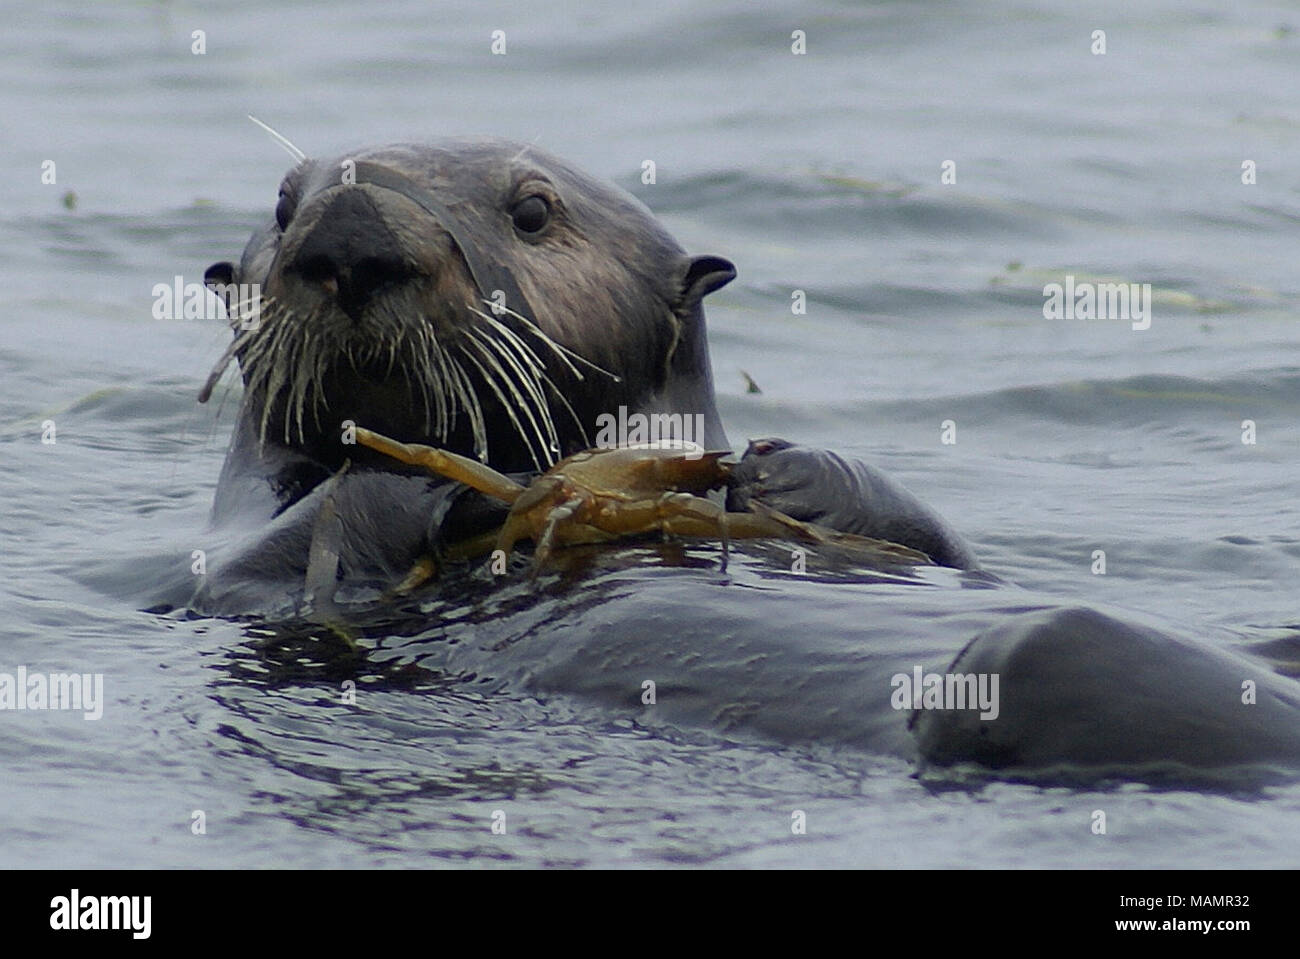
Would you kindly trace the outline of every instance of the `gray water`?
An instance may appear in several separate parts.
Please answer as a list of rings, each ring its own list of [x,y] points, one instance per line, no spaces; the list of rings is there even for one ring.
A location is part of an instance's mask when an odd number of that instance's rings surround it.
[[[869,459],[905,482],[962,530],[990,570],[1036,597],[1103,607],[1224,645],[1288,648],[1300,638],[1295,598],[1300,549],[1293,479],[1300,452],[1300,337],[1296,337],[1300,14],[1293,5],[995,3],[594,4],[430,3],[4,4],[0,57],[2,291],[0,298],[0,668],[104,673],[105,715],[0,712],[0,864],[35,866],[711,865],[716,866],[1294,866],[1300,858],[1300,786],[1242,795],[1121,785],[1098,792],[993,782],[975,789],[927,789],[903,757],[815,737],[803,742],[708,723],[643,722],[590,697],[439,680],[416,636],[370,637],[354,707],[339,708],[341,674],[297,647],[282,656],[242,623],[145,612],[112,582],[148,579],[135,557],[192,549],[205,522],[238,396],[200,408],[193,397],[229,338],[222,321],[154,321],[151,288],[233,257],[272,207],[288,158],[244,116],[256,114],[310,153],[448,134],[494,134],[535,142],[642,197],[690,252],[727,255],[741,275],[709,301],[710,337],[722,416],[732,439],[777,434]],[[1044,320],[1042,290],[1065,276],[1152,284],[1152,328],[1136,333],[1125,320]],[[935,637],[916,660],[937,667],[971,635],[943,596],[886,586],[849,593],[884,617],[925,610]],[[703,549],[697,588],[724,621],[752,600],[714,585]],[[788,613],[764,640],[799,644],[799,618]],[[607,630],[566,639],[614,646],[624,637],[614,616]],[[1023,599],[1011,586],[983,602],[1012,608]],[[792,30],[807,31],[807,55],[790,54]],[[489,54],[494,29],[506,31],[508,55]],[[846,599],[808,616],[854,615]],[[1107,810],[1108,835],[1089,831],[1096,808]],[[791,835],[792,811],[807,813],[808,835]],[[190,53],[193,29],[206,30],[207,54]],[[1089,53],[1094,29],[1106,30],[1106,55]],[[940,443],[940,423],[957,422],[957,444]],[[807,315],[790,312],[794,289],[808,294]],[[639,182],[644,159],[656,161],[657,184]],[[57,162],[57,184],[39,182],[44,160]],[[1093,550],[1106,550],[1106,575],[1092,574]],[[943,161],[956,162],[957,183],[940,184]],[[191,834],[193,811],[206,813],[206,835]],[[1257,183],[1242,184],[1242,161],[1256,163]],[[506,835],[490,831],[495,810],[507,814]],[[51,418],[58,442],[39,442]]]

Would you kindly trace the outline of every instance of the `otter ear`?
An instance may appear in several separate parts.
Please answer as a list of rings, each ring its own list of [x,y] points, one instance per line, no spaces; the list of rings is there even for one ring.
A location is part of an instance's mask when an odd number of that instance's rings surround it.
[[[234,269],[233,263],[225,261],[212,264],[204,273],[204,283],[207,288],[219,292],[217,288],[234,283]]]
[[[235,267],[231,262],[222,261],[212,265],[205,271],[204,278],[205,287],[215,293],[225,304],[227,311],[231,310],[234,297],[233,289],[235,274]]]
[[[681,301],[684,306],[692,306],[700,301],[703,297],[727,284],[736,277],[736,268],[731,262],[721,257],[704,255],[691,258],[688,263],[682,283]]]

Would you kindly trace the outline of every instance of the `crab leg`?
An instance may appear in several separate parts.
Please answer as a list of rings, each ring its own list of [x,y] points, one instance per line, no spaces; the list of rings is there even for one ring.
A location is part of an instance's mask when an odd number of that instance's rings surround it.
[[[411,465],[422,467],[447,478],[464,484],[480,492],[512,505],[524,491],[524,487],[505,476],[474,460],[454,453],[419,444],[404,444],[358,426],[355,432],[358,443]]]

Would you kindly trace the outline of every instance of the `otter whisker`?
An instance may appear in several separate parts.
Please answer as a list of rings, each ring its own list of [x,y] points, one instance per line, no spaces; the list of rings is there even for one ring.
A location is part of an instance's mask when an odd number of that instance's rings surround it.
[[[413,406],[417,403],[423,407],[425,431],[444,439],[448,434],[450,417],[449,402],[450,392],[445,381],[449,375],[441,358],[442,348],[425,324],[410,324],[403,318],[421,312],[421,304],[412,297],[387,302],[382,310],[375,313],[372,320],[380,327],[368,334],[367,350],[357,358],[364,363],[384,364],[386,376],[391,376],[395,370],[400,370]],[[440,377],[436,366],[442,366]]]
[[[499,351],[517,367],[514,357],[528,367],[526,377],[535,383],[547,377],[545,365],[529,345],[522,340],[515,332],[489,315],[473,309],[477,315],[486,320],[489,324],[501,337],[501,343],[488,336],[481,336],[483,341]],[[535,390],[538,402],[545,404],[540,390]],[[569,367],[580,380],[581,376],[570,365]]]
[[[321,429],[320,415],[322,409],[326,407],[323,386],[327,370],[328,355],[324,349],[318,348],[315,353],[315,366],[310,380],[313,397],[313,421],[317,430]],[[313,327],[318,324],[320,317],[320,311],[318,311],[316,317],[312,322]]]
[[[457,403],[452,384],[452,375],[448,367],[446,349],[433,330],[422,324],[418,329],[419,342],[414,347],[426,395],[433,391],[437,416],[437,429],[439,438],[445,440],[449,433]],[[436,391],[431,390],[436,385]]]
[[[261,292],[239,300],[232,304],[227,304],[227,322],[231,329],[238,332],[256,331],[256,326],[250,327],[243,326],[250,316],[256,316],[260,322],[261,316],[272,309],[276,299],[262,295]]]
[[[445,437],[445,425],[441,404],[430,397],[428,360],[427,353],[421,356],[421,347],[425,346],[426,336],[422,330],[416,333],[418,342],[411,344],[410,362],[404,362],[402,368],[408,392],[414,398],[417,393],[424,412],[425,433],[432,433],[435,429],[434,409],[437,407],[436,435],[441,439]],[[397,343],[393,344],[391,355],[395,356]],[[403,338],[402,345],[405,347],[407,341]]]
[[[265,418],[269,421],[272,405],[269,399],[280,395],[286,388],[292,393],[299,379],[298,373],[299,341],[289,339],[282,328],[277,331],[276,340],[286,340],[284,348],[288,362],[272,364],[272,372],[265,387],[266,405]],[[291,402],[286,402],[284,414],[284,443],[291,443],[291,426],[290,415],[292,407]]]
[[[206,403],[233,359],[250,344],[261,329],[261,325],[240,330],[240,323],[245,307],[256,303],[258,316],[273,316],[278,307],[274,298],[258,295],[239,301],[227,310],[227,319],[231,328],[237,334],[214,366],[199,393],[198,403]]]
[[[428,389],[417,385],[420,381],[412,375],[412,370],[408,367],[404,367],[402,373],[408,396],[411,398],[413,406],[417,402],[423,407],[424,415],[424,429],[426,434],[432,434],[434,430],[432,408]]]
[[[304,364],[295,364],[295,370],[293,392],[295,400],[295,415],[300,441],[305,441],[304,412],[309,387],[315,383],[315,377],[304,381]],[[304,353],[309,356],[313,355],[320,356],[320,349],[316,342],[316,332],[313,324],[307,331],[303,348]],[[319,428],[319,419],[316,415],[317,407],[312,403],[312,412]],[[300,381],[304,382],[299,386]]]
[[[289,444],[292,440],[292,416],[296,403],[301,401],[301,395],[305,388],[305,381],[302,370],[301,357],[305,355],[304,348],[306,344],[305,340],[295,340],[293,344],[293,361],[289,366],[287,372],[281,379],[283,386],[271,392],[272,396],[279,395],[282,389],[287,388],[288,392],[284,406],[284,443]]]
[[[474,439],[475,453],[482,462],[488,462],[488,449],[485,423],[480,403],[467,373],[456,358],[449,355],[446,358],[453,375],[450,379],[455,393],[460,399],[460,405],[466,412],[470,419],[471,429]]]
[[[506,364],[507,369],[501,371],[504,379],[509,379],[509,374],[514,373],[514,382],[527,393],[546,430],[547,438],[543,439],[536,419],[526,405],[525,410],[541,443],[552,451],[558,451],[558,439],[549,408],[546,403],[544,393],[538,379],[539,375],[544,375],[542,368],[529,360],[527,356],[522,358],[530,365],[526,371],[510,349],[510,340],[496,340],[475,327],[468,327],[467,332],[484,347],[496,352]]]
[[[538,436],[539,443],[543,448],[543,456],[547,461],[547,467],[543,467],[536,453],[530,436],[516,414],[514,407],[505,394],[504,389],[508,388],[514,399],[528,412],[527,405],[517,387],[507,379],[499,364],[475,339],[467,339],[462,343],[461,355],[475,366],[486,383],[496,395],[516,431],[524,442],[536,468],[540,471],[554,464],[530,412],[529,417]],[[467,345],[474,346],[483,356],[500,374],[501,383],[464,347]]]
[[[545,387],[555,388],[545,366],[533,351],[509,328],[501,326],[502,336],[499,340],[476,328],[471,328],[480,340],[499,354],[513,370],[521,384],[530,392],[536,408],[544,419],[553,450],[559,451],[558,437],[554,425],[552,412],[545,398]]]
[[[246,379],[248,391],[262,407],[258,429],[260,445],[265,443],[274,405],[273,399],[284,394],[284,441],[292,442],[295,420],[299,439],[305,439],[304,419],[309,406],[318,422],[322,356],[315,331],[318,315],[314,314],[303,321],[291,311],[271,301],[270,308],[264,310],[258,330],[248,332],[262,335],[237,338],[248,346],[240,358]],[[302,361],[304,354],[317,356],[317,370],[307,369]]]
[[[586,446],[592,444],[582,421],[567,398],[547,373],[545,365],[537,355],[515,332],[486,313],[471,308],[471,312],[487,321],[493,328],[501,331],[505,337],[528,361],[531,377],[549,389],[560,402],[578,429]],[[519,314],[506,310],[510,314],[529,326],[556,354],[573,375],[580,381],[584,379],[581,374],[563,354],[564,348],[556,344],[533,324]],[[601,372],[605,372],[576,354],[578,359]],[[549,419],[549,405],[539,396],[539,405],[546,406]],[[562,452],[558,447],[558,437],[556,437],[556,452]],[[552,436],[556,436],[551,422]]]
[[[437,343],[437,351],[430,355],[438,362],[438,375],[433,380],[445,391],[448,405],[453,411],[458,408],[464,409],[471,414],[471,424],[475,432],[475,454],[486,463],[488,447],[485,421],[482,414],[481,404],[471,378],[453,354],[450,348],[459,346],[454,340],[447,344],[439,341],[436,332],[431,331],[429,335]]]
[[[267,342],[276,340],[276,327],[273,323],[263,324],[261,331],[262,335],[252,340],[247,351],[241,358],[241,364],[245,374],[248,393],[259,401],[262,407],[259,425],[259,442],[264,442],[269,411],[264,400],[266,396],[267,363],[262,360]]]
[[[568,413],[581,434],[584,447],[590,448],[592,444],[584,424],[571,404],[561,391],[548,376],[543,375],[542,380],[560,402]]]
[[[540,458],[535,448],[533,437],[538,436],[538,445],[545,446],[540,430],[524,396],[516,385],[509,378],[496,359],[478,343],[472,340],[462,345],[462,355],[477,369],[484,381],[497,397],[517,433],[524,442],[535,466],[542,470],[541,461],[548,458],[544,449]],[[524,426],[515,409],[516,405],[522,408],[532,428],[532,433]],[[472,346],[484,362],[467,350],[465,346]]]
[[[516,349],[521,347],[526,350],[530,361],[531,372],[539,384],[545,386],[560,403],[578,429],[585,446],[591,447],[590,437],[586,430],[585,425],[568,399],[546,371],[546,367],[531,349],[519,339],[517,335],[507,327],[502,326],[503,331],[508,333],[510,342],[516,344]],[[557,352],[559,357],[578,380],[584,379],[581,375],[563,355]],[[558,447],[558,436],[557,439],[557,452],[562,452]],[[486,317],[490,322],[494,322],[490,317]],[[541,334],[544,339],[546,334]],[[544,403],[544,399],[538,401]]]
[[[306,154],[287,139],[268,125],[251,115],[246,116],[265,131],[299,164],[306,159]]]
[[[622,378],[600,367],[573,350],[558,343],[527,317],[505,306],[492,304],[520,322],[533,334],[537,337],[561,359],[577,379],[582,380],[582,374],[568,361],[571,357],[594,371],[602,374],[617,382],[621,382]],[[480,317],[485,315],[474,310]]]
[[[544,369],[545,365],[533,350],[511,329],[486,312],[473,309],[471,311],[490,325],[496,333],[509,343],[536,369]],[[576,370],[570,365],[570,369],[581,379]]]
[[[206,403],[234,357],[250,342],[257,331],[253,330],[248,330],[235,337],[214,366],[198,395],[198,403]]]

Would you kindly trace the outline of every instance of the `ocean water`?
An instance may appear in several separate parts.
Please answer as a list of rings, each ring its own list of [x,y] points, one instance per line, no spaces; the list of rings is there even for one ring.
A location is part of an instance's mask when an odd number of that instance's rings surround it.
[[[899,717],[863,742],[774,698],[719,716],[709,671],[729,650],[728,673],[773,691],[782,675],[836,683],[811,660],[812,637],[861,618],[863,668],[943,664],[993,615],[1048,602],[1089,605],[1211,642],[1296,658],[1300,564],[1300,351],[1296,233],[1300,220],[1300,13],[1290,4],[992,2],[727,4],[635,6],[474,3],[3,4],[0,186],[0,669],[104,673],[105,715],[0,712],[0,864],[11,866],[958,866],[967,867],[1294,866],[1300,857],[1300,786],[1243,794],[1116,784],[1094,790],[1006,783],[939,789],[913,776]],[[152,556],[171,551],[183,562],[202,533],[238,397],[232,389],[205,408],[194,397],[229,338],[222,321],[152,319],[152,287],[233,257],[273,205],[288,159],[245,115],[267,121],[310,154],[450,134],[494,134],[536,143],[640,196],[689,250],[734,260],[740,276],[707,303],[719,408],[732,441],[774,434],[865,458],[891,472],[960,528],[1002,590],[786,583],[746,555],[722,578],[713,547],[644,551],[539,600],[493,594],[462,619],[434,603],[427,632],[372,623],[357,655],[238,622],[142,611]],[[1066,279],[1151,284],[1152,321],[1045,319],[1043,287]],[[662,717],[621,706],[602,680],[636,649],[655,643],[695,701]],[[507,55],[491,55],[492,31],[505,30]],[[344,681],[356,682],[357,705],[339,705]],[[1107,836],[1089,830],[1097,808],[1107,810]],[[807,54],[791,54],[792,31],[806,32]],[[644,159],[658,167],[654,186],[639,181]],[[806,814],[807,835],[791,835],[794,812]]]

